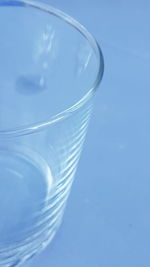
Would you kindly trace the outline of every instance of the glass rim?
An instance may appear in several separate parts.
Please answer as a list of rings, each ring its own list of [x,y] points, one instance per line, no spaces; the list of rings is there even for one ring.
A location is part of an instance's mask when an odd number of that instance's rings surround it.
[[[61,120],[69,116],[75,111],[77,110],[85,104],[94,94],[97,90],[98,86],[99,86],[103,76],[104,70],[104,60],[101,48],[96,40],[93,36],[82,24],[72,17],[64,12],[58,9],[53,7],[50,5],[39,1],[33,2],[33,0],[0,0],[0,8],[1,6],[5,7],[10,6],[15,7],[19,6],[22,7],[35,8],[39,10],[50,14],[51,15],[55,16],[64,21],[67,23],[81,34],[89,43],[92,48],[95,52],[97,56],[98,65],[98,69],[93,84],[89,89],[87,87],[87,93],[78,101],[70,107],[60,112],[55,115],[51,116],[49,120],[44,121],[30,124],[25,126],[22,126],[7,130],[0,130],[0,137],[24,135],[30,133],[32,133],[39,130],[44,127],[48,126]]]

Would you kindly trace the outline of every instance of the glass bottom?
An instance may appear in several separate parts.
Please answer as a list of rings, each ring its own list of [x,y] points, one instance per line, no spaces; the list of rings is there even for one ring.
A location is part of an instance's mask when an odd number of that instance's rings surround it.
[[[63,213],[64,199],[58,197],[57,191],[54,187],[51,171],[44,161],[41,162],[41,158],[35,161],[31,161],[31,158],[28,158],[15,152],[5,151],[0,151],[0,266],[7,267],[17,266],[22,263],[47,246],[55,234],[58,227],[59,227]]]

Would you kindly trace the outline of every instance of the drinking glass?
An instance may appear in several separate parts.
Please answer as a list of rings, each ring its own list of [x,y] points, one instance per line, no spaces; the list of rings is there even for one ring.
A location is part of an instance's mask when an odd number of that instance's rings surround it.
[[[103,75],[103,57],[100,49],[96,41],[84,27],[72,18],[60,11],[42,3],[25,0],[0,1],[0,266],[5,267],[17,266],[45,248],[53,238],[61,222],[65,207],[75,175],[87,129],[93,104],[93,97]]]

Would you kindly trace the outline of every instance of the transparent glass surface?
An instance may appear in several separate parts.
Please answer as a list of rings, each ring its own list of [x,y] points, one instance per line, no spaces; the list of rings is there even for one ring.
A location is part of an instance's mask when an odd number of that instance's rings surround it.
[[[61,222],[67,200],[75,174],[82,149],[93,104],[93,97],[103,75],[103,58],[97,43],[84,27],[73,19],[62,12],[44,4],[27,1],[0,1],[0,266],[5,267],[17,266],[45,248],[53,238]]]

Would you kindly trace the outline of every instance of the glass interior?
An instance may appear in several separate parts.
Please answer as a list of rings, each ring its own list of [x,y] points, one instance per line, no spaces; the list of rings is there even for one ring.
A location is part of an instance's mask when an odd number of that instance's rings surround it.
[[[22,5],[17,1],[2,1],[0,4],[0,131],[4,131],[14,129],[20,127],[27,127],[30,125],[50,120],[55,115],[69,108],[81,99],[95,83],[99,70],[101,64],[98,52],[80,30],[71,24],[76,22],[72,21],[69,24],[56,13],[42,10],[21,1]]]

